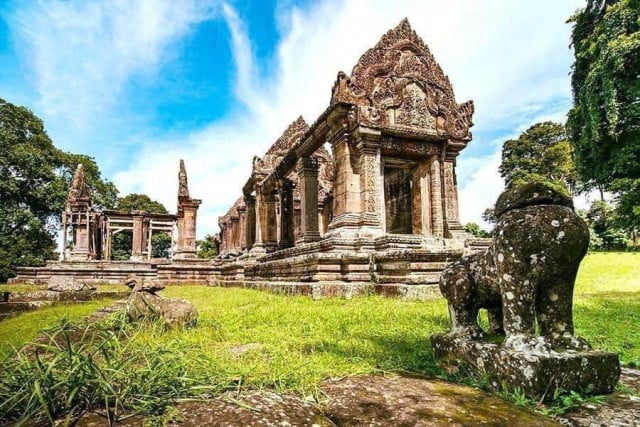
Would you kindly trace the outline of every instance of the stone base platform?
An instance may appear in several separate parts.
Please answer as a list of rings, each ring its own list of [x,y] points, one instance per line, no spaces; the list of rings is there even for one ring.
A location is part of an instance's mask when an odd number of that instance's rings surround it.
[[[547,400],[552,398],[557,389],[586,392],[592,394],[605,394],[612,393],[620,375],[620,367],[618,355],[613,353],[601,351],[526,352],[506,349],[496,344],[443,335],[435,335],[430,338],[434,355],[440,366],[452,371],[458,370],[463,367],[469,369],[473,375],[488,376],[493,387],[511,390],[521,389],[528,397],[538,400]]]
[[[10,279],[8,283],[23,283],[41,285],[45,285],[58,281],[80,281],[90,284],[122,284],[128,275],[135,275],[144,279],[160,281],[166,284],[208,284],[213,276],[217,274],[219,269],[211,264],[211,260],[197,259],[186,259],[176,260],[172,262],[163,259],[149,262],[123,261],[50,261],[43,267],[35,267],[29,268],[21,267],[17,269],[18,277]]]
[[[123,261],[48,261],[44,267],[17,267],[17,278],[9,279],[9,283],[47,284],[60,278],[67,278],[88,283],[98,283],[121,284],[128,275],[136,275],[143,278],[153,279],[157,278],[157,265],[145,262]]]
[[[232,287],[240,287],[265,291],[288,296],[308,296],[314,299],[329,298],[351,298],[357,296],[375,294],[410,300],[427,300],[442,297],[437,285],[419,285],[391,284],[383,285],[364,282],[352,282],[348,283],[338,282],[305,283],[297,282],[238,281],[223,281],[213,280],[209,286]]]
[[[316,283],[320,282],[365,283],[372,285],[396,284],[415,285],[432,285],[437,284],[442,270],[450,263],[460,258],[465,252],[473,249],[464,246],[464,240],[450,239],[425,239],[421,236],[405,235],[388,235],[375,239],[352,239],[329,237],[317,242],[301,243],[295,247],[274,252],[256,258],[242,257],[221,261],[219,280],[224,281]]]

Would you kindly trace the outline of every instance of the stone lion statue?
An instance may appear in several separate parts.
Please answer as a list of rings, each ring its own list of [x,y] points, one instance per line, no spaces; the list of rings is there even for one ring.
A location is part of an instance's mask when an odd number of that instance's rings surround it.
[[[571,198],[546,184],[532,183],[503,192],[499,197],[495,207],[497,222],[492,244],[488,250],[465,257],[449,266],[443,273],[440,280],[440,290],[447,300],[453,325],[451,334],[468,339],[482,339],[483,333],[477,322],[479,308],[487,308],[491,332],[505,334],[504,347],[525,351],[530,350],[547,351],[551,349],[565,349],[588,350],[589,346],[584,339],[574,336],[572,309],[573,288],[579,265],[588,250],[589,232],[587,225],[574,211]],[[541,335],[536,337],[536,322]]]

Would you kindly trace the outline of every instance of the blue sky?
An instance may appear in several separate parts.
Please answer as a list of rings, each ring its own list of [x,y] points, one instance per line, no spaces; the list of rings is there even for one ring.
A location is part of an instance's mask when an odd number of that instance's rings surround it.
[[[178,161],[185,158],[192,196],[203,199],[198,224],[198,236],[217,231],[217,218],[234,202],[250,172],[252,156],[263,154],[292,120],[301,114],[311,124],[326,107],[337,71],[350,72],[362,54],[384,34],[405,16],[428,45],[452,82],[458,102],[475,100],[474,139],[457,161],[462,220],[480,222],[480,212],[493,204],[503,185],[497,171],[501,144],[540,120],[564,120],[571,103],[569,77],[572,55],[569,45],[570,25],[565,22],[576,9],[585,5],[584,0],[522,2],[510,0],[337,1],[333,0],[304,1],[126,0],[54,0],[24,1],[0,0],[0,96],[12,103],[26,106],[42,118],[55,145],[64,150],[91,155],[97,160],[106,179],[114,181],[122,193],[143,192],[175,211]]]

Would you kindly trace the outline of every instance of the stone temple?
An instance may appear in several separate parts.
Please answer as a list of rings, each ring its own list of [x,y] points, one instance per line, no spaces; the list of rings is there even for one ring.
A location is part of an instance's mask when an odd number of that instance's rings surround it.
[[[224,283],[314,283],[313,292],[352,292],[372,285],[382,293],[418,296],[433,289],[444,266],[485,243],[470,238],[460,224],[455,160],[471,139],[473,102],[457,103],[450,82],[427,47],[405,19],[381,38],[376,46],[364,53],[349,75],[340,71],[333,86],[329,105],[310,126],[299,116],[262,157],[254,158],[251,172],[235,204],[219,219],[221,254],[215,264],[219,269],[219,280]]]
[[[134,212],[127,214],[105,211],[98,214],[90,206],[90,195],[75,181],[65,217],[65,227],[73,229],[73,258],[38,269],[20,269],[17,281],[42,281],[57,273],[101,281],[121,279],[131,272],[169,283],[199,283],[276,288],[287,292],[320,295],[345,295],[374,290],[383,294],[422,298],[436,292],[441,271],[450,263],[488,244],[465,233],[460,223],[456,171],[457,156],[471,140],[473,102],[457,103],[451,84],[430,51],[405,19],[363,54],[349,75],[339,72],[331,90],[331,98],[324,112],[310,125],[301,117],[295,119],[262,157],[254,157],[247,180],[238,192],[238,199],[220,219],[220,255],[214,260],[195,259],[196,212],[201,200],[190,199],[183,162],[179,174],[177,216]],[[149,240],[154,230],[178,229],[175,252],[170,264],[150,260]],[[110,262],[108,249],[112,234],[124,229],[133,229],[132,261],[121,263]]]

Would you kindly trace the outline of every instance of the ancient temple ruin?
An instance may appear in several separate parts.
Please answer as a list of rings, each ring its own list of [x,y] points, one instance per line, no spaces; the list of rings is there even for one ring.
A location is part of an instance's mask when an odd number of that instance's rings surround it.
[[[221,253],[217,263],[221,283],[246,282],[320,283],[339,288],[374,284],[380,291],[406,294],[434,286],[443,267],[480,244],[465,233],[459,221],[456,158],[471,139],[473,102],[457,103],[450,82],[427,47],[405,19],[362,56],[349,75],[340,71],[333,86],[329,105],[310,127],[300,117],[289,126],[262,158],[254,157],[251,173],[236,203],[220,220]]]
[[[174,215],[134,210],[130,212],[124,212],[117,210],[95,208],[92,204],[91,194],[87,185],[83,165],[79,164],[75,172],[67,197],[62,217],[62,239],[63,243],[62,260],[67,261],[67,241],[70,231],[72,236],[68,261],[103,260],[112,260],[112,243],[114,235],[123,232],[131,232],[132,236],[131,253],[131,261],[138,261],[149,260],[152,254],[151,239],[154,232],[165,232],[173,236],[177,225],[178,234],[195,233],[195,221],[189,224],[191,230],[185,230],[185,224],[175,224],[180,215],[181,206],[185,204],[189,205],[189,199],[182,200],[179,195],[178,216]],[[192,248],[195,253],[195,241],[188,247],[178,239],[177,254]],[[181,173],[184,173],[184,165],[181,159]]]
[[[64,228],[71,230],[74,247],[69,260],[50,266],[70,270],[71,263],[97,259],[81,273],[98,280],[107,276],[87,270],[113,269],[109,249],[112,235],[130,229],[134,234],[132,261],[146,261],[146,268],[131,262],[119,266],[124,271],[135,266],[146,269],[144,275],[168,283],[200,283],[274,288],[292,292],[319,295],[352,294],[373,289],[384,294],[423,297],[436,292],[441,271],[451,262],[487,243],[467,235],[459,222],[456,159],[471,139],[473,102],[456,103],[451,84],[429,50],[406,19],[383,36],[376,46],[364,53],[349,75],[339,71],[326,110],[310,125],[298,116],[261,158],[256,156],[247,168],[247,180],[239,190],[237,200],[225,215],[220,217],[220,255],[212,261],[195,258],[196,214],[201,201],[190,197],[184,163],[180,162],[177,215],[158,216],[137,212],[122,214],[94,209],[80,170],[71,188],[64,217]],[[157,262],[150,259],[148,242],[153,231],[171,228],[178,231],[172,262]],[[37,269],[21,269],[18,280],[39,274]]]
[[[202,281],[202,277],[209,277],[211,268],[208,261],[196,259],[196,216],[201,200],[190,198],[184,161],[180,160],[178,179],[177,215],[134,210],[129,212],[110,209],[102,209],[93,205],[90,189],[87,184],[83,164],[78,165],[69,188],[62,218],[62,261],[49,261],[44,267],[30,268],[17,268],[18,276],[12,282],[46,283],[55,278],[65,277],[96,283],[120,283],[130,274],[174,283]],[[153,259],[152,254],[152,237],[155,233],[166,233],[171,236],[172,246],[170,259]],[[113,260],[113,239],[116,234],[131,233],[131,255],[129,260]]]

